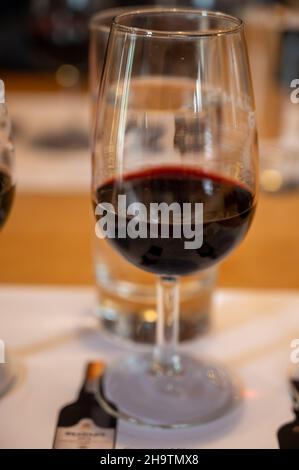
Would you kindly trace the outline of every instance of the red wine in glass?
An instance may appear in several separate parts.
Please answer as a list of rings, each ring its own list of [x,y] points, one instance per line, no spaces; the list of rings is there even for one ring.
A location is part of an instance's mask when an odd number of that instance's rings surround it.
[[[15,188],[13,184],[10,176],[4,171],[0,169],[0,230],[5,222],[9,214],[14,196]]]
[[[150,214],[150,204],[165,202],[170,205],[176,201],[182,209],[184,203],[191,203],[191,207],[195,209],[195,203],[203,203],[203,244],[198,248],[185,249],[185,243],[189,240],[184,236],[185,230],[181,229],[182,237],[178,238],[171,236],[174,232],[174,221],[170,219],[169,238],[162,237],[161,219],[158,223],[158,237],[134,238],[120,236],[120,227],[128,226],[132,216],[123,217],[116,213],[114,232],[116,237],[107,239],[127,260],[142,269],[156,274],[173,275],[187,275],[209,267],[218,262],[230,252],[244,237],[250,225],[255,209],[253,195],[245,185],[222,176],[204,171],[197,168],[174,166],[162,166],[127,174],[121,179],[112,179],[106,182],[97,189],[94,196],[94,204],[109,203],[116,209],[119,195],[126,195],[127,205],[137,202],[142,202]],[[149,220],[139,222],[147,225],[146,232],[150,234]],[[193,231],[202,229],[194,222]]]

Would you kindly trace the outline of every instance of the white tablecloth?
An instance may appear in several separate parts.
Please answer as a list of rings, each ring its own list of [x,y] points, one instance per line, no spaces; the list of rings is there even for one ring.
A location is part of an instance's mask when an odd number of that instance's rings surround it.
[[[188,430],[170,431],[160,431],[120,424],[118,447],[133,447],[237,448],[277,448],[276,432],[279,426],[291,419],[291,405],[287,389],[286,373],[290,365],[291,340],[299,336],[299,293],[290,291],[275,291],[219,290],[216,295],[213,316],[214,330],[201,340],[185,343],[183,348],[197,355],[204,353],[229,364],[237,371],[245,386],[246,399],[240,410],[212,424]],[[18,355],[21,365],[22,377],[18,385],[0,401],[0,448],[51,448],[58,410],[75,398],[81,383],[86,362],[98,358],[109,361],[132,348],[130,344],[113,340],[104,335],[97,327],[97,322],[93,314],[95,298],[92,288],[70,288],[20,287],[9,286],[0,288],[0,337],[10,349]]]

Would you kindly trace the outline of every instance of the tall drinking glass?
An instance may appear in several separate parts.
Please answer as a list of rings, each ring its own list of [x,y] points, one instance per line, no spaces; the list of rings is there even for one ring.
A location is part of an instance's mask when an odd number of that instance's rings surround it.
[[[240,243],[249,229],[256,205],[257,181],[257,144],[253,97],[242,21],[222,13],[185,9],[150,9],[122,14],[114,20],[110,35],[96,114],[93,162],[92,193],[97,221],[96,232],[131,264],[157,276],[157,343],[153,353],[123,358],[107,369],[98,397],[110,412],[134,422],[165,427],[187,426],[215,419],[233,406],[238,399],[238,388],[226,369],[195,357],[179,353],[177,349],[178,333],[180,278],[210,267],[218,263]],[[162,127],[167,129],[158,145],[155,137]],[[183,96],[175,91],[183,82],[185,91]]]

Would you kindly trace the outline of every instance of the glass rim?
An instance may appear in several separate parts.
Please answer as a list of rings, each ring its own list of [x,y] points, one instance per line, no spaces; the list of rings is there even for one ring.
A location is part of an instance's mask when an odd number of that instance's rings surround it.
[[[105,9],[94,14],[91,18],[89,22],[89,29],[94,30],[96,30],[108,32],[110,31],[110,26],[107,26],[109,25],[103,23],[99,23],[99,20],[104,20],[110,17],[111,17],[111,24],[113,20],[113,15],[117,17],[117,12],[124,12],[124,10],[129,7],[116,7],[114,8]]]
[[[149,7],[142,9],[143,8],[132,9],[129,11],[116,16],[113,20],[112,24],[112,28],[133,35],[138,35],[152,37],[174,37],[178,38],[203,37],[211,37],[227,35],[236,33],[243,29],[244,23],[240,18],[224,13],[217,11],[213,11],[200,9],[186,8],[154,8]],[[183,14],[193,14],[199,17],[206,18],[223,19],[231,22],[231,26],[224,28],[218,28],[214,30],[204,30],[200,31],[196,30],[186,31],[162,30],[148,29],[125,25],[120,23],[122,19],[143,14],[154,15],[159,13],[168,14],[166,13]]]
[[[112,24],[115,17],[133,11],[138,11],[142,12],[145,10],[152,9],[152,10],[156,9],[160,11],[161,7],[153,5],[154,6],[120,6],[101,10],[92,15],[89,21],[89,30],[97,30],[103,32],[109,33]],[[111,17],[111,24],[109,25],[99,22],[106,19]]]

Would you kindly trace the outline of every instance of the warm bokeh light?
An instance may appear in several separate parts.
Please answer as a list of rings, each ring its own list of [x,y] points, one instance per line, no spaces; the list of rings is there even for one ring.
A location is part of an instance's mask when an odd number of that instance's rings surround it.
[[[64,64],[59,67],[56,72],[56,80],[59,85],[65,88],[70,88],[75,86],[79,83],[80,75],[78,68],[70,64]]]

